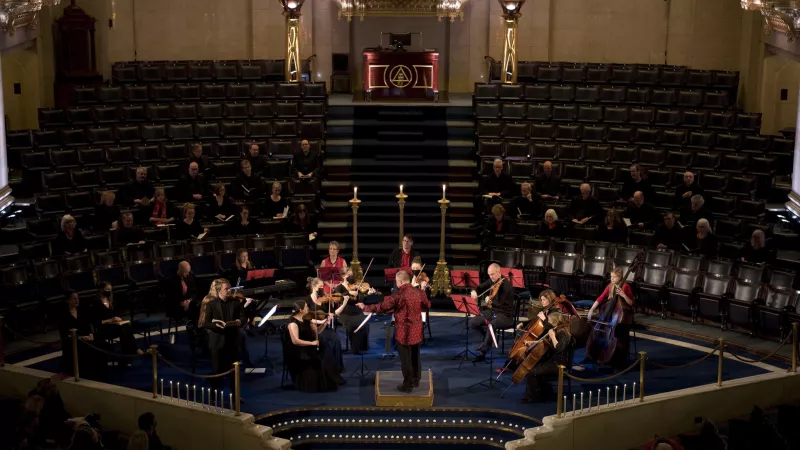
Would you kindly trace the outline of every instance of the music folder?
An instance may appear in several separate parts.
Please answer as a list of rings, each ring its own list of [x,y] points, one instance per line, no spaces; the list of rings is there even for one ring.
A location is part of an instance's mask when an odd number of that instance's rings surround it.
[[[452,270],[451,273],[451,278],[453,283],[453,287],[464,288],[466,289],[471,288],[476,288],[480,285],[479,278],[479,272],[476,270]]]
[[[247,271],[247,281],[268,278],[274,278],[275,274],[275,269],[255,269]]]
[[[480,315],[480,309],[477,301],[470,296],[466,295],[451,295],[451,299],[453,302],[457,310],[463,313],[475,316]]]

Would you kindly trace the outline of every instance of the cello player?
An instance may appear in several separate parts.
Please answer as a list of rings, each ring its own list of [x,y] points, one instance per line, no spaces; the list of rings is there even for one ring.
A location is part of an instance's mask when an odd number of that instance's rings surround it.
[[[623,281],[624,276],[623,271],[619,266],[610,273],[610,283],[604,290],[596,300],[590,309],[587,316],[587,321],[591,321],[596,312],[598,307],[607,301],[620,302],[623,312],[622,318],[615,328],[615,336],[617,339],[617,345],[613,356],[609,363],[616,369],[624,369],[627,363],[629,343],[629,335],[633,319],[634,295],[631,286]],[[600,318],[601,321],[607,318]]]
[[[558,365],[568,365],[569,350],[572,338],[569,331],[570,327],[569,316],[554,310],[547,316],[550,327],[543,339],[548,339],[551,347],[540,361],[529,372],[526,377],[526,392],[521,402],[528,403],[546,401],[553,396],[553,391],[547,381],[558,373]],[[524,343],[530,348],[535,341],[531,340]],[[545,345],[541,343],[537,345]]]
[[[481,315],[473,317],[468,321],[469,330],[477,330],[483,334],[480,347],[476,348],[479,352],[472,362],[480,362],[485,360],[485,355],[492,345],[491,336],[488,332],[488,328],[484,331],[483,326],[489,324],[495,329],[506,329],[513,326],[515,311],[515,292],[512,283],[502,276],[500,266],[494,263],[489,266],[487,271],[490,279],[478,286],[478,290],[484,291],[489,289],[496,283],[500,283],[496,296],[492,298],[487,297],[487,305],[489,309],[482,311]],[[477,299],[478,293],[474,289],[471,293],[472,299]]]

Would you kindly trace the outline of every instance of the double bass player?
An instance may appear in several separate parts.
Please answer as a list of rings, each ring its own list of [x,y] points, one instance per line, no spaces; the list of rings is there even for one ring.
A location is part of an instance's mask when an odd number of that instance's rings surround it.
[[[617,267],[610,274],[610,283],[599,296],[589,310],[587,319],[590,323],[596,315],[598,307],[604,304],[604,309],[609,308],[619,307],[621,311],[621,317],[616,324],[613,335],[616,339],[616,346],[609,362],[614,368],[620,370],[625,368],[627,364],[629,344],[629,335],[633,321],[634,309],[634,295],[630,285],[624,282],[625,276],[622,269]],[[587,355],[597,360],[599,358],[591,356],[591,336],[590,341],[587,345]],[[597,321],[608,322],[611,317],[599,317]],[[608,306],[606,302],[614,302]]]
[[[500,265],[494,263],[489,266],[487,271],[490,279],[481,284],[477,289],[483,292],[497,287],[496,295],[487,297],[487,308],[479,315],[469,319],[468,325],[471,330],[476,330],[482,334],[481,343],[477,349],[479,353],[472,362],[480,362],[485,360],[485,355],[490,348],[492,340],[488,330],[488,323],[495,329],[506,329],[514,325],[515,293],[512,283],[501,275]],[[474,289],[470,294],[473,299],[479,298],[477,293]]]

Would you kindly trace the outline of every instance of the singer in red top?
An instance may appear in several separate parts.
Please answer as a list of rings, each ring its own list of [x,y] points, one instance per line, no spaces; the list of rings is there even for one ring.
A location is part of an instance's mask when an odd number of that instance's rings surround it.
[[[423,328],[422,313],[430,310],[430,302],[423,290],[414,288],[411,284],[409,274],[404,271],[398,271],[395,282],[399,290],[377,305],[371,305],[357,304],[366,312],[394,313],[395,323],[395,337],[403,374],[403,384],[396,386],[400,392],[411,392],[414,387],[418,387],[421,378],[420,345],[423,339]]]

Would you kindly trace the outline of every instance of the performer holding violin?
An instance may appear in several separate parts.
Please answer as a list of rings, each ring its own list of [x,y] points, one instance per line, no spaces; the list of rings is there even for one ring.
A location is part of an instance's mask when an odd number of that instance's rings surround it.
[[[310,292],[309,296],[306,299],[306,303],[310,312],[308,318],[316,326],[320,343],[320,350],[324,357],[327,353],[338,365],[339,374],[344,371],[344,367],[343,354],[340,341],[333,327],[333,322],[335,317],[334,304],[343,300],[341,295],[329,295],[324,292],[324,282],[319,278],[309,278],[307,286]]]
[[[307,302],[297,300],[293,305],[292,315],[287,326],[289,337],[289,353],[284,355],[293,384],[298,391],[314,393],[334,390],[344,381],[337,370],[336,363],[328,357],[324,358],[319,351],[320,343],[315,325],[307,319],[310,312]]]
[[[588,312],[587,320],[592,323],[599,306],[603,305],[594,329],[588,340],[586,353],[588,357],[600,363],[609,362],[616,369],[623,369],[627,365],[629,342],[629,334],[633,320],[634,294],[629,284],[623,282],[627,275],[623,275],[622,269],[617,267],[610,274],[610,283],[599,296]],[[638,255],[636,260],[632,263],[629,272],[635,267],[640,258]]]
[[[369,326],[365,326],[356,334],[355,332],[364,320],[365,316],[362,310],[355,305],[358,303],[362,303],[365,296],[373,294],[377,292],[371,287],[363,291],[356,283],[351,269],[347,269],[344,274],[342,283],[337,286],[334,290],[334,294],[341,294],[343,300],[340,306],[336,309],[335,313],[339,318],[340,322],[345,326],[350,343],[352,353],[357,355],[368,350]]]
[[[415,257],[411,265],[412,274],[411,283],[413,287],[422,289],[426,294],[429,294],[429,286],[430,280],[427,274],[423,272],[424,265],[423,267],[420,257]]]
[[[529,352],[535,345],[548,345],[548,349],[529,372],[525,378],[527,384],[525,396],[521,399],[523,403],[545,401],[553,397],[553,391],[547,381],[558,374],[558,365],[568,365],[569,349],[571,341],[569,316],[560,312],[554,311],[547,315],[548,330],[544,336],[538,340],[526,339],[525,344]]]
[[[490,279],[478,286],[479,291],[491,291],[486,298],[487,309],[483,311],[480,316],[472,317],[468,323],[470,329],[482,333],[481,344],[477,349],[479,352],[472,362],[480,362],[485,360],[485,355],[491,345],[491,336],[488,332],[488,323],[495,329],[506,329],[513,325],[515,302],[515,294],[512,283],[503,277],[499,265],[495,263],[490,265],[487,270]],[[477,300],[479,296],[474,289],[471,293],[472,298]]]

